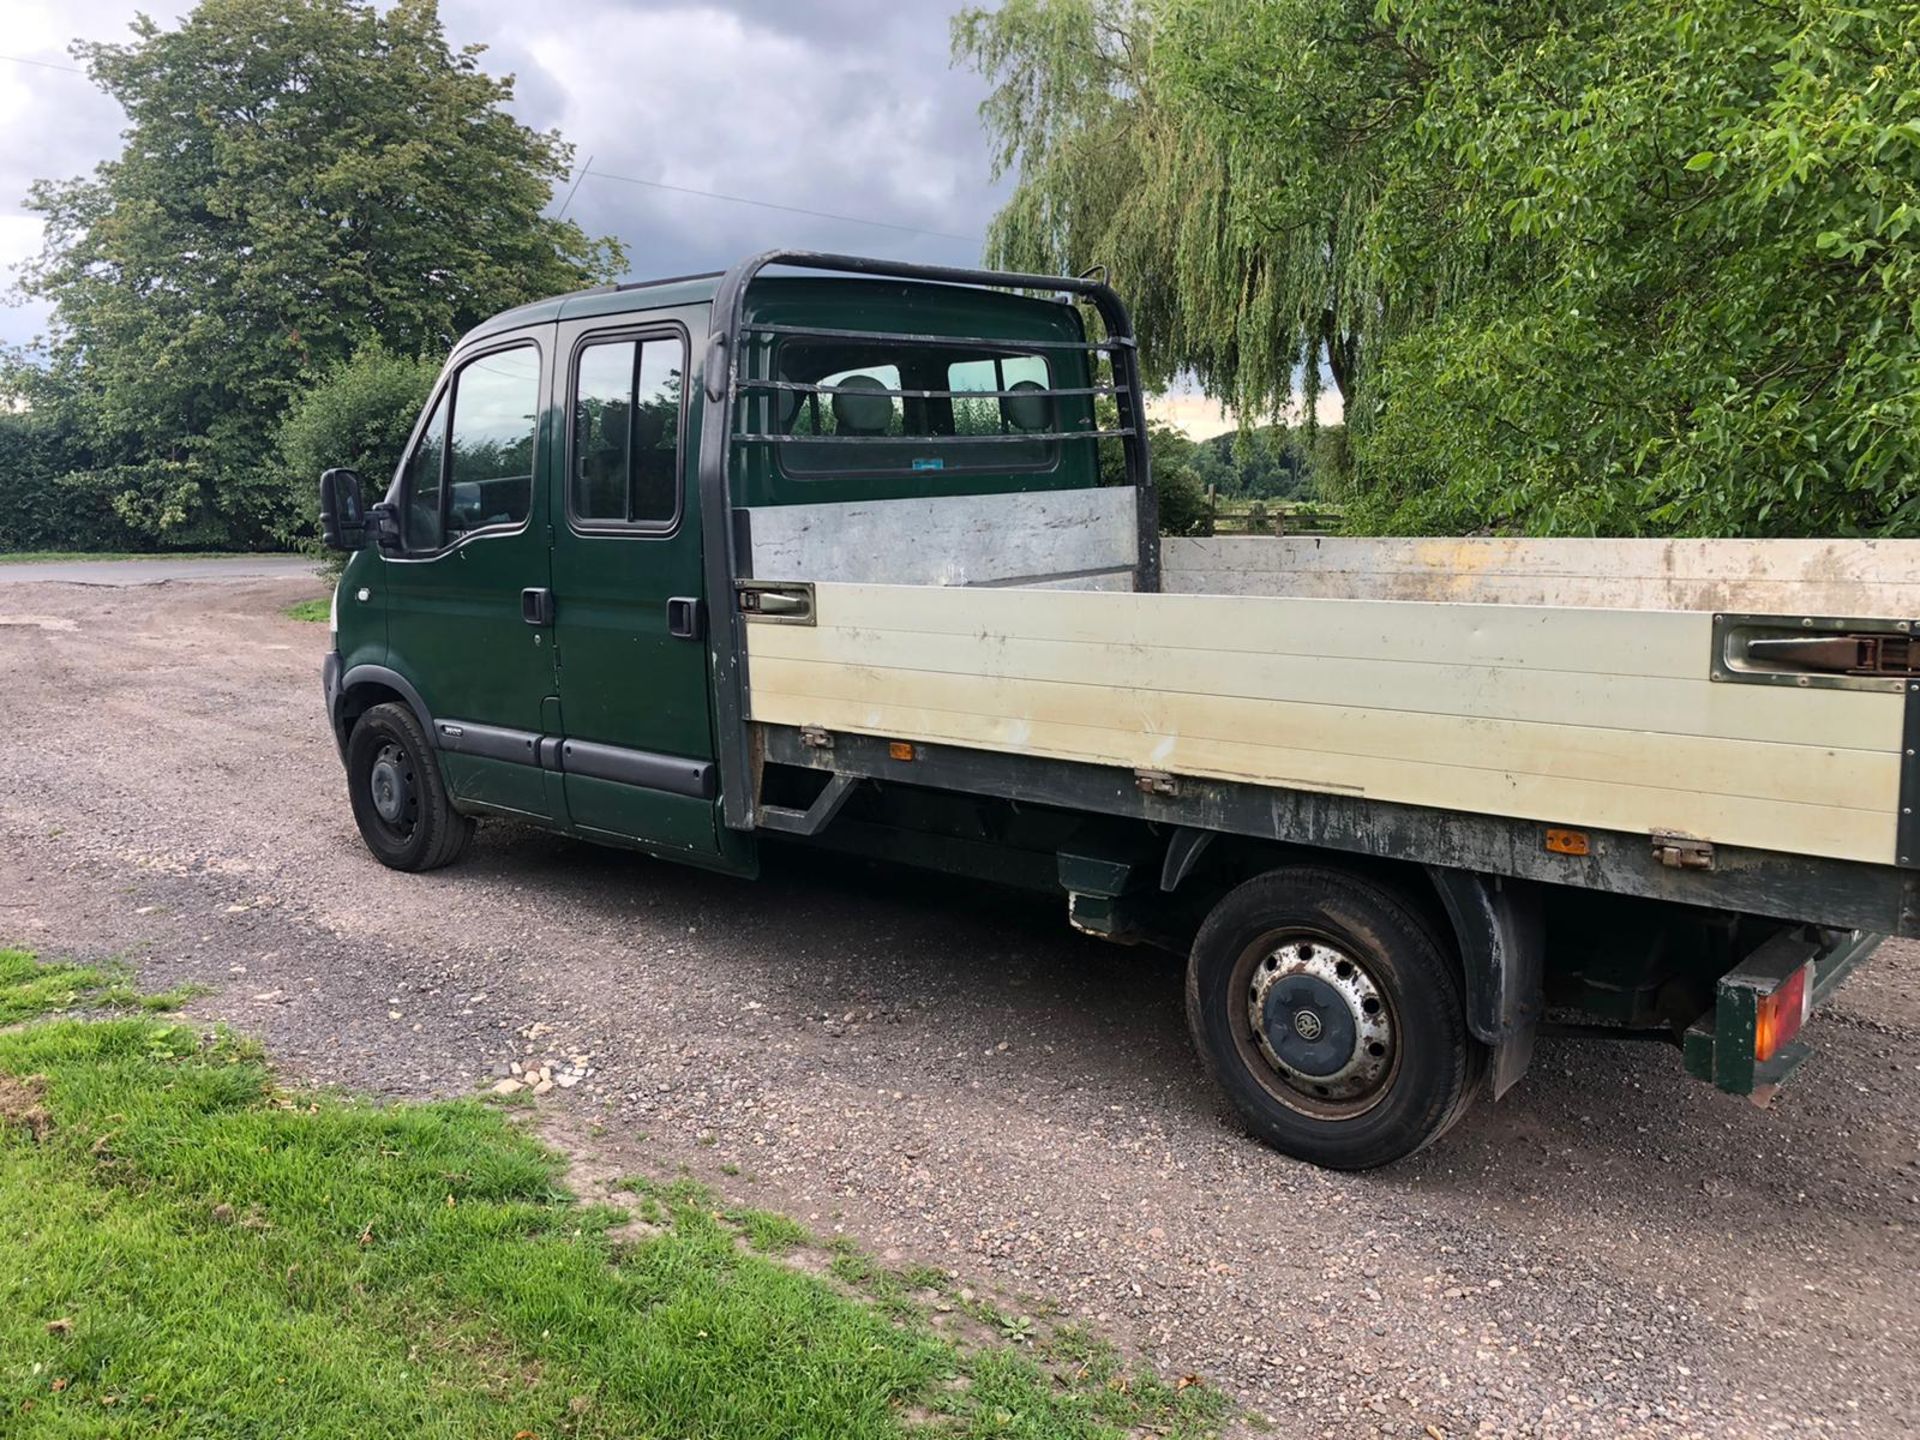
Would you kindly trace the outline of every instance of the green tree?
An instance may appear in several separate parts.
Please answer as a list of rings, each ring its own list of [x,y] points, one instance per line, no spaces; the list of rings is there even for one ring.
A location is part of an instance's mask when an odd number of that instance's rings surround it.
[[[286,495],[273,450],[288,402],[371,339],[405,355],[441,352],[463,330],[501,308],[601,279],[620,266],[619,247],[541,214],[572,153],[556,134],[531,131],[505,112],[513,82],[481,71],[478,46],[450,50],[433,0],[403,0],[384,10],[362,0],[203,0],[175,31],[139,18],[130,43],[76,45],[95,82],[122,104],[130,120],[121,154],[84,179],[35,184],[27,205],[47,220],[46,251],[23,271],[22,289],[54,302],[52,337],[34,404],[58,396],[87,421],[92,467],[74,482],[108,499],[124,526],[153,544],[259,543],[287,531]]]
[[[1508,526],[1563,532],[1746,534],[1920,533],[1920,7],[1699,0],[1689,5],[1580,6],[1557,24],[1545,9],[1529,42],[1492,56],[1408,6],[1399,33],[1438,63],[1418,126],[1424,154],[1454,157],[1443,250],[1436,216],[1417,217],[1404,189],[1383,210],[1377,240],[1403,286],[1420,254],[1447,253],[1464,276],[1456,293],[1417,312],[1382,361],[1373,394],[1380,408],[1360,454],[1363,505],[1393,528]]]
[[[274,539],[312,549],[318,544],[314,500],[318,475],[327,468],[341,466],[358,470],[372,498],[379,495],[401,461],[403,450],[440,369],[439,359],[398,357],[372,341],[296,398],[288,408],[278,434],[279,467],[285,494],[278,511],[284,517]]]
[[[1187,368],[1250,418],[1279,413],[1325,358],[1346,402],[1348,433],[1322,456],[1359,523],[1392,530],[1500,528],[1589,533],[1920,533],[1920,7],[1877,0],[1838,6],[1811,0],[1249,0],[1013,0],[956,20],[956,48],[996,82],[983,115],[1020,183],[992,233],[994,258],[1028,268],[1106,265],[1140,305],[1146,367],[1159,377]]]
[[[1376,300],[1363,244],[1365,224],[1412,88],[1409,57],[1367,22],[1372,0],[1009,0],[997,9],[966,9],[953,20],[954,52],[994,82],[981,116],[999,145],[996,172],[1017,171],[1020,184],[989,230],[988,249],[996,263],[1045,271],[1105,265],[1133,307],[1149,379],[1163,384],[1188,371],[1250,418],[1281,418],[1299,386],[1311,404],[1320,389],[1322,358],[1343,395],[1356,384],[1367,318]]]
[[[0,412],[0,552],[67,548],[91,550],[127,548],[132,540],[103,497],[70,483],[66,476],[90,463],[73,420],[56,405]]]

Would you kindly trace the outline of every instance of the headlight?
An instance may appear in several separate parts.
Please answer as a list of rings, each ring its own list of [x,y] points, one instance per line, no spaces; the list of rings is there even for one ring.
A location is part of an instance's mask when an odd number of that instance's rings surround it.
[[[330,638],[337,640],[338,624],[338,602],[339,588],[338,583],[330,599],[329,616],[329,630]]]

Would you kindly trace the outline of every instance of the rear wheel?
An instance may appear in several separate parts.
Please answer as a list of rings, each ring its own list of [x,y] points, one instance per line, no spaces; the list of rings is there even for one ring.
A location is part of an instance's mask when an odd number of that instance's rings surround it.
[[[430,743],[410,708],[392,702],[373,706],[359,718],[348,739],[346,765],[351,802],[356,822],[367,846],[383,864],[405,871],[425,871],[445,865],[459,857],[472,835],[473,820],[454,811]]]
[[[1302,866],[1263,874],[1231,891],[1207,917],[1191,951],[1187,989],[1189,1024],[1203,1061],[1253,1135],[1289,1154],[1334,1169],[1365,1169],[1399,1160],[1438,1138],[1466,1112],[1479,1087],[1485,1052],[1467,1033],[1459,968],[1422,917],[1386,886],[1336,869]]]

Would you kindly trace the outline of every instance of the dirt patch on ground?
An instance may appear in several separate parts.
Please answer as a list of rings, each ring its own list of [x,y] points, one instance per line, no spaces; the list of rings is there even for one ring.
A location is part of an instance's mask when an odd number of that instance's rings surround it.
[[[35,1142],[43,1141],[52,1130],[52,1116],[42,1103],[47,1083],[46,1077],[39,1075],[28,1076],[23,1078],[0,1074],[0,1130],[16,1128],[24,1129]]]

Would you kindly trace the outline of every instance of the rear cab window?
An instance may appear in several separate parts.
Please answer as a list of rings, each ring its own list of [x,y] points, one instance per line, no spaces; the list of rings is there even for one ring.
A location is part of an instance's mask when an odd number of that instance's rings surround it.
[[[823,390],[779,390],[781,431],[797,440],[779,447],[779,464],[789,476],[1000,474],[1050,470],[1059,460],[1056,407],[1050,395],[1051,369],[1045,356],[1021,351],[1013,341],[1006,350],[887,341],[790,340],[780,345],[774,361],[777,380]],[[1016,443],[967,443],[986,436],[1003,437]],[[924,393],[941,391],[978,392],[974,395]]]
[[[582,528],[626,527],[663,530],[677,523],[680,504],[681,422],[687,347],[684,335],[676,331],[590,339],[575,353],[571,395],[567,502],[571,519]]]

